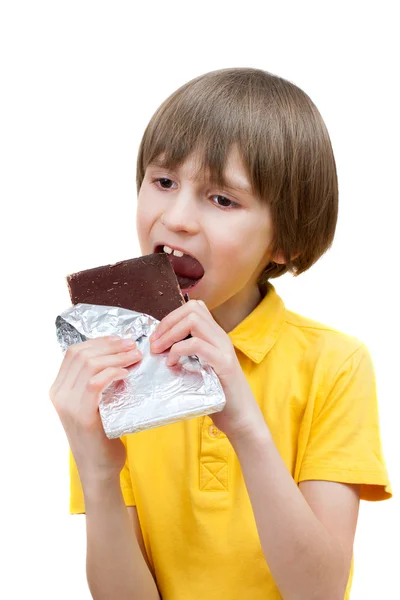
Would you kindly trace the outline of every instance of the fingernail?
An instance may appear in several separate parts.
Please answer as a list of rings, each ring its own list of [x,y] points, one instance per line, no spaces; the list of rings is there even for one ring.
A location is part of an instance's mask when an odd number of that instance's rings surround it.
[[[130,339],[124,339],[122,342],[122,346],[127,347],[132,347],[137,343],[134,340]]]

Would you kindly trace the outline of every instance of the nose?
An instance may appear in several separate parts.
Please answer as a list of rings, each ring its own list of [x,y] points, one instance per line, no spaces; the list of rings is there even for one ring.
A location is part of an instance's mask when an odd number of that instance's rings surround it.
[[[194,234],[198,232],[199,228],[196,200],[193,195],[188,192],[181,191],[173,196],[175,198],[170,198],[168,205],[162,214],[161,221],[167,229],[173,232],[184,232],[190,234]]]

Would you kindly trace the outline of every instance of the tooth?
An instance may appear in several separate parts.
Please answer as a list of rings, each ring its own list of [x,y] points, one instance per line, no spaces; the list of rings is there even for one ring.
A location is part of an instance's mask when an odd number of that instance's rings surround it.
[[[181,257],[185,254],[184,253],[178,250],[174,250],[173,253],[176,257]]]
[[[172,254],[173,251],[172,248],[169,247],[165,245],[163,248],[163,251],[168,254]]]

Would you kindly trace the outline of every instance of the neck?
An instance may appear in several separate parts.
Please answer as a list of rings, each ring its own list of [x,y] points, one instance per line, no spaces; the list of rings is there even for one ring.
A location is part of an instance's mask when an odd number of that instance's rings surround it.
[[[215,320],[226,332],[230,332],[252,312],[260,302],[263,296],[258,285],[256,285],[250,289],[245,288],[233,297],[211,311],[212,314]]]

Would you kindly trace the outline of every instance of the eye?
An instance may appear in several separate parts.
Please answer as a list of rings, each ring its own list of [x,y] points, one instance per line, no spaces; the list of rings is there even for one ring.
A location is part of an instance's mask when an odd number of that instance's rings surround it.
[[[212,199],[216,199],[218,200],[213,203],[222,208],[235,208],[239,206],[239,205],[228,198],[222,195],[215,195],[211,196]]]
[[[161,189],[172,189],[172,186],[174,182],[170,179],[165,177],[159,177],[161,178],[156,178],[152,180],[152,183],[157,184],[157,187],[161,187]]]

